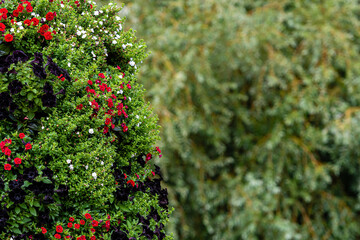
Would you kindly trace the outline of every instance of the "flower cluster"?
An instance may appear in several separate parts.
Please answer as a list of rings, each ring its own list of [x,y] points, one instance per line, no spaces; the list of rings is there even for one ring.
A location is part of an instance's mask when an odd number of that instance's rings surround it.
[[[6,161],[4,165],[4,170],[9,171],[12,169],[12,165],[10,163],[13,161],[13,163],[15,167],[20,167],[18,166],[22,163],[22,159],[18,157],[13,157],[13,159],[12,161],[12,156],[16,155],[12,152],[11,148],[10,144],[11,145],[13,141],[9,138],[10,139],[6,139],[0,142],[0,147],[3,154],[5,155]],[[24,146],[24,150],[27,151],[31,149],[32,149],[32,144],[29,142],[26,143],[23,139],[25,136],[25,134],[24,133],[20,133],[19,136]]]

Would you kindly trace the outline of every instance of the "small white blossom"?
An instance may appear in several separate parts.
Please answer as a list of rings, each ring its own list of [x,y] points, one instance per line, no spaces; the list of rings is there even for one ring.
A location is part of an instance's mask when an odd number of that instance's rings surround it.
[[[72,66],[71,65],[70,61],[68,64],[68,67]]]
[[[74,169],[73,165],[69,165],[70,170],[73,170]]]
[[[23,25],[22,24],[22,22],[17,22],[16,24],[19,26]]]
[[[14,28],[12,28],[11,27],[10,32],[14,32]]]
[[[101,25],[103,25],[103,22],[101,21],[98,23]]]
[[[85,33],[82,37],[83,39],[86,38],[86,34]]]
[[[118,42],[115,40],[113,40],[112,44],[116,44]]]
[[[85,167],[86,171],[88,169],[88,165],[86,165]]]
[[[135,62],[131,60],[130,63],[129,61],[130,66],[135,66]]]
[[[94,133],[94,130],[93,129],[89,129],[89,133],[92,134]]]
[[[76,35],[77,34],[79,37],[81,35],[81,31],[77,31]]]
[[[139,119],[139,117],[140,116],[136,115],[136,118]]]
[[[94,14],[96,16],[100,15],[99,14],[99,11],[95,11]]]
[[[131,101],[131,97],[128,97],[129,101]]]
[[[120,90],[116,93],[119,94],[123,94],[123,90]]]
[[[104,165],[104,163],[105,162],[101,161],[101,165]]]
[[[94,171],[92,174],[92,175],[95,180],[97,179],[97,175]]]
[[[68,159],[66,160],[69,165],[71,162],[71,161],[72,160]]]

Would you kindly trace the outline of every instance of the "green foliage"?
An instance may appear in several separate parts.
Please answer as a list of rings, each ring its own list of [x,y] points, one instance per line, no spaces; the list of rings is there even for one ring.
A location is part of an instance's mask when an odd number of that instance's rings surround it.
[[[123,19],[116,15],[122,9],[112,3],[97,9],[95,3],[87,1],[66,1],[61,4],[57,1],[41,0],[23,3],[11,0],[0,4],[0,27],[5,29],[0,44],[0,159],[1,165],[0,173],[0,239],[13,240],[32,238],[36,240],[51,239],[62,239],[69,235],[71,239],[99,239],[110,240],[135,238],[140,239],[173,239],[164,230],[172,209],[168,209],[167,190],[160,187],[162,178],[159,168],[153,165],[153,161],[162,151],[154,145],[159,139],[158,118],[144,99],[145,90],[136,77],[142,61],[147,55],[146,46],[142,40],[137,40],[132,30],[122,31]],[[16,16],[16,12],[23,4],[27,8]],[[32,23],[34,18],[40,20],[38,24]],[[8,40],[10,34],[14,39]]]
[[[152,52],[141,73],[143,79],[147,79],[145,86],[150,89],[148,96],[157,112],[162,126],[162,144],[166,155],[161,164],[166,171],[167,184],[170,188],[171,201],[177,210],[169,228],[179,239],[360,239],[360,214],[359,109],[360,101],[359,8],[357,0],[304,1],[281,0],[233,1],[223,0],[211,1],[189,0],[165,1],[161,0],[147,1],[137,0],[128,5],[129,18],[137,30],[137,34],[146,40]]]

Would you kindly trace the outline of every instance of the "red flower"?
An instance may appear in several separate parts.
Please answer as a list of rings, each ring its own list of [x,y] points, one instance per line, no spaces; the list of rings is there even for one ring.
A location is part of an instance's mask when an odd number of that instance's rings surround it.
[[[91,230],[94,234],[95,233],[95,229],[93,228],[91,228]]]
[[[152,158],[152,154],[150,153],[149,152],[146,156],[146,160],[148,161]]]
[[[6,36],[5,34],[5,40],[6,42],[10,42],[13,41],[13,36],[11,34],[7,34]]]
[[[31,21],[33,24],[33,26],[37,26],[39,24],[39,20],[36,18],[32,18]]]
[[[45,39],[47,40],[51,40],[53,38],[50,31],[47,31],[44,35]]]
[[[128,185],[130,183],[134,188],[135,182],[132,180],[128,180],[127,183]]]
[[[80,226],[79,224],[75,224],[74,226],[77,230],[78,228],[79,230]]]
[[[39,33],[42,35],[46,34],[44,33],[48,31],[49,27],[48,25],[44,24],[44,26],[43,24],[38,32]]]
[[[56,234],[53,236],[57,239],[61,239],[61,235],[60,234]]]
[[[105,78],[105,77],[103,73],[100,73],[97,75],[101,78]]]
[[[92,226],[95,227],[99,226],[98,225],[98,221],[94,220],[92,222]]]
[[[59,226],[56,226],[56,232],[61,233],[63,232],[63,227],[61,225],[57,225]]]
[[[105,122],[106,126],[107,125],[111,124],[111,119],[109,118],[107,118]]]
[[[105,126],[103,131],[103,135],[104,134],[108,133],[109,129],[108,126]]]
[[[82,225],[86,224],[85,223],[85,222],[82,218],[80,221],[81,226]]]
[[[99,87],[101,91],[105,91],[106,87],[103,85],[99,85]]]
[[[21,164],[22,163],[22,159],[20,158],[15,158],[14,161],[15,164]]]
[[[84,215],[86,219],[90,219],[91,217],[92,216],[88,213],[87,213]]]
[[[54,14],[52,12],[48,12],[46,15],[46,20],[49,21],[53,20],[54,18]]]
[[[88,80],[88,84],[91,85],[94,83],[90,80]]]
[[[73,222],[74,220],[73,216],[72,218],[71,216],[69,219],[70,222]]]
[[[160,154],[161,152],[161,151],[159,147],[156,147],[156,149]]]
[[[131,85],[129,84],[127,84],[128,89],[131,89]]]
[[[14,10],[13,12],[13,16],[16,17],[18,17],[19,13],[19,11],[18,10]]]
[[[4,31],[6,28],[6,26],[2,23],[0,23],[0,31]]]
[[[31,20],[28,19],[27,18],[24,22],[25,25],[30,26],[31,24]]]
[[[26,11],[30,13],[31,12],[33,11],[33,7],[32,6],[28,4],[26,8]]]
[[[5,164],[4,167],[5,170],[10,171],[11,169],[11,165],[9,164]]]
[[[4,148],[4,153],[6,156],[10,156],[11,154],[11,150],[7,147]]]
[[[128,131],[128,127],[126,126],[123,127],[123,132],[127,132]]]
[[[20,133],[19,136],[20,139],[22,139],[26,136],[25,135],[24,133]]]
[[[113,102],[111,98],[110,98],[106,101],[108,101],[108,107],[111,108],[114,106]]]
[[[67,228],[72,228],[73,224],[74,223],[69,222],[67,226],[69,227]]]
[[[32,149],[32,145],[29,143],[28,142],[25,146],[25,149],[28,150]]]
[[[81,104],[77,106],[76,109],[81,110],[82,110],[83,106],[83,104]]]
[[[89,239],[92,240],[96,240],[96,238],[97,237],[93,236]]]
[[[23,12],[24,8],[22,4],[19,4],[17,8],[17,9],[20,13]]]
[[[47,232],[46,228],[42,227],[41,228],[43,234],[47,233]]]

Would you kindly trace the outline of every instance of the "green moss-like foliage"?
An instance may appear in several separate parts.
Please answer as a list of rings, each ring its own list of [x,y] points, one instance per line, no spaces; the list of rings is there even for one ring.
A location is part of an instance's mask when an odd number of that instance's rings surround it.
[[[0,30],[4,33],[0,40],[0,143],[1,149],[0,190],[1,196],[0,223],[0,239],[64,239],[172,239],[164,231],[170,211],[168,207],[167,190],[161,188],[162,177],[159,168],[152,163],[155,157],[161,157],[161,151],[154,143],[160,138],[157,118],[144,100],[144,88],[135,80],[141,61],[146,57],[145,44],[141,41],[137,41],[132,30],[126,32],[122,30],[123,19],[117,16],[120,9],[112,3],[97,10],[94,2],[80,1],[58,1],[40,0],[28,2],[8,1],[0,5]]]

